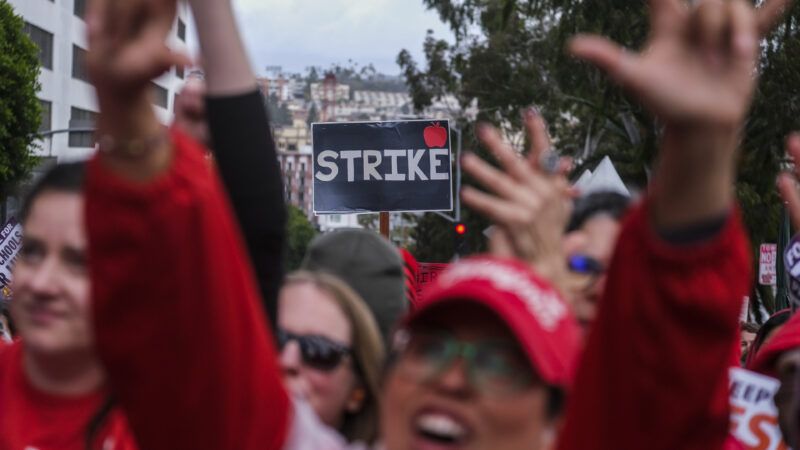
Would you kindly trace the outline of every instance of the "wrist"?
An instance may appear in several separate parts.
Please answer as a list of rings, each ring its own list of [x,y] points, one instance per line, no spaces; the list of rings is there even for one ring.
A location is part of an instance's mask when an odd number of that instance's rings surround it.
[[[690,225],[722,215],[732,207],[734,200],[734,190],[737,150],[739,139],[738,130],[730,127],[698,126],[667,126],[660,151],[659,159],[650,190],[652,200],[650,214],[656,228],[669,229]]]

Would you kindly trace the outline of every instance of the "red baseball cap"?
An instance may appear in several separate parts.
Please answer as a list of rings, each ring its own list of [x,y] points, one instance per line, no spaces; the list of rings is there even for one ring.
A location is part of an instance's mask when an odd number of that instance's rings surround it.
[[[408,326],[433,308],[445,304],[454,304],[467,302],[482,305],[495,313],[514,335],[532,366],[547,384],[564,388],[569,387],[574,375],[582,344],[581,330],[570,308],[554,288],[531,271],[528,266],[519,261],[502,259],[488,256],[481,256],[460,261],[441,273],[436,280],[424,294],[417,308],[403,319],[403,325]]]
[[[776,376],[776,363],[781,354],[789,350],[800,348],[800,314],[794,314],[782,327],[767,343],[762,346],[755,358],[752,365],[752,370],[772,376]]]

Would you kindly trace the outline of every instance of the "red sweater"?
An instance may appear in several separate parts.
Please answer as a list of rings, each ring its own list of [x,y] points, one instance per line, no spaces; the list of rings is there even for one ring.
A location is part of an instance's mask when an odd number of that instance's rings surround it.
[[[174,158],[170,170],[153,182],[143,185],[126,182],[111,174],[98,156],[89,165],[86,183],[87,220],[94,315],[98,354],[107,368],[112,390],[124,410],[141,448],[151,450],[202,449],[274,449],[282,447],[291,417],[289,398],[282,385],[280,372],[243,246],[220,183],[203,156],[201,147],[179,132],[173,131]]]
[[[639,207],[627,218],[609,270],[606,291],[568,402],[567,417],[560,441],[559,450],[709,450],[736,447],[734,442],[727,441],[729,425],[728,370],[735,346],[742,300],[748,292],[751,280],[749,246],[738,214],[732,216],[720,234],[711,241],[694,246],[671,246],[654,235],[645,204]]]
[[[17,342],[10,345],[0,344],[0,450],[85,450],[88,424],[101,408],[108,393],[104,391],[77,397],[67,397],[50,395],[39,391],[30,384],[23,371],[22,364],[23,343]],[[107,417],[93,441],[95,448],[106,450],[135,450],[136,446],[124,417],[119,409],[114,409]]]

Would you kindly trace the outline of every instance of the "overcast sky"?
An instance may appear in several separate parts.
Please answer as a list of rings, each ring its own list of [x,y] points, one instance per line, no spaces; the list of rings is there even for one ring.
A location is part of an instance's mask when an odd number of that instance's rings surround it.
[[[421,0],[233,0],[240,25],[254,67],[259,74],[263,74],[267,65],[278,65],[288,72],[303,72],[305,68],[312,65],[326,67],[334,63],[346,64],[350,58],[361,66],[371,63],[381,72],[392,75],[399,74],[396,57],[401,49],[408,49],[419,61],[422,57],[422,44],[428,29],[433,29],[437,37],[451,39],[452,35],[435,12],[426,10]]]

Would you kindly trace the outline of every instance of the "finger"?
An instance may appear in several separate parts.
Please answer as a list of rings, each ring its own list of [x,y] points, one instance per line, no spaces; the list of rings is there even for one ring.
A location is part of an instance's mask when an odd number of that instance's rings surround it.
[[[489,239],[489,245],[490,253],[501,258],[514,258],[515,256],[513,245],[507,231],[503,228],[499,227],[495,227]]]
[[[574,159],[570,157],[561,157],[558,167],[557,173],[561,176],[566,177],[573,170],[574,166]]]
[[[483,144],[488,148],[504,169],[512,178],[520,181],[528,179],[532,175],[525,164],[520,164],[520,157],[505,141],[495,127],[487,124],[480,124],[478,128],[478,137]]]
[[[615,82],[626,88],[637,91],[641,81],[638,79],[637,66],[637,58],[626,50],[604,37],[589,35],[580,35],[570,39],[569,50],[572,55],[593,64],[603,71]]]
[[[791,175],[787,173],[781,173],[778,178],[778,188],[782,199],[786,202],[792,223],[795,228],[800,228],[800,192],[798,192],[798,187],[796,179]]]
[[[691,34],[694,40],[700,45],[704,52],[705,58],[716,66],[720,66],[723,62],[723,55],[722,50],[725,39],[725,33],[728,20],[728,9],[725,4],[720,0],[702,0],[695,8],[692,14],[691,25]]]
[[[551,144],[544,119],[539,112],[532,108],[528,108],[525,112],[524,117],[525,128],[527,129],[528,135],[530,142],[530,147],[528,155],[528,160],[532,168],[540,170],[540,159],[543,153],[551,149]]]
[[[800,227],[800,193],[798,189],[796,178],[790,174],[786,173],[782,173],[778,179],[778,186],[781,196],[786,203],[789,210],[792,221],[795,227]],[[787,154],[793,158],[796,166],[795,169],[796,173],[800,172],[800,166],[796,163],[800,162],[800,135],[794,134],[787,139],[786,149]]]
[[[461,194],[462,200],[467,206],[487,217],[493,222],[499,225],[506,227],[513,228],[521,224],[527,224],[530,220],[529,211],[524,208],[520,208],[518,204],[513,203],[471,187],[469,186],[463,188]]]
[[[761,36],[765,36],[769,34],[778,22],[788,8],[791,3],[791,0],[766,0],[756,12],[756,21],[758,25],[759,32]]]
[[[732,63],[736,66],[741,68],[740,72],[743,76],[752,77],[752,67],[756,62],[758,55],[758,41],[759,37],[757,27],[757,22],[751,7],[743,0],[734,0],[729,3],[730,29],[731,27],[729,47],[732,49]]]
[[[466,153],[462,159],[462,169],[472,176],[483,186],[498,195],[506,199],[518,199],[522,194],[520,187],[506,174],[498,170],[475,155],[471,153]]]
[[[650,12],[651,31],[653,35],[682,35],[685,28],[686,5],[678,0],[649,0]]]

